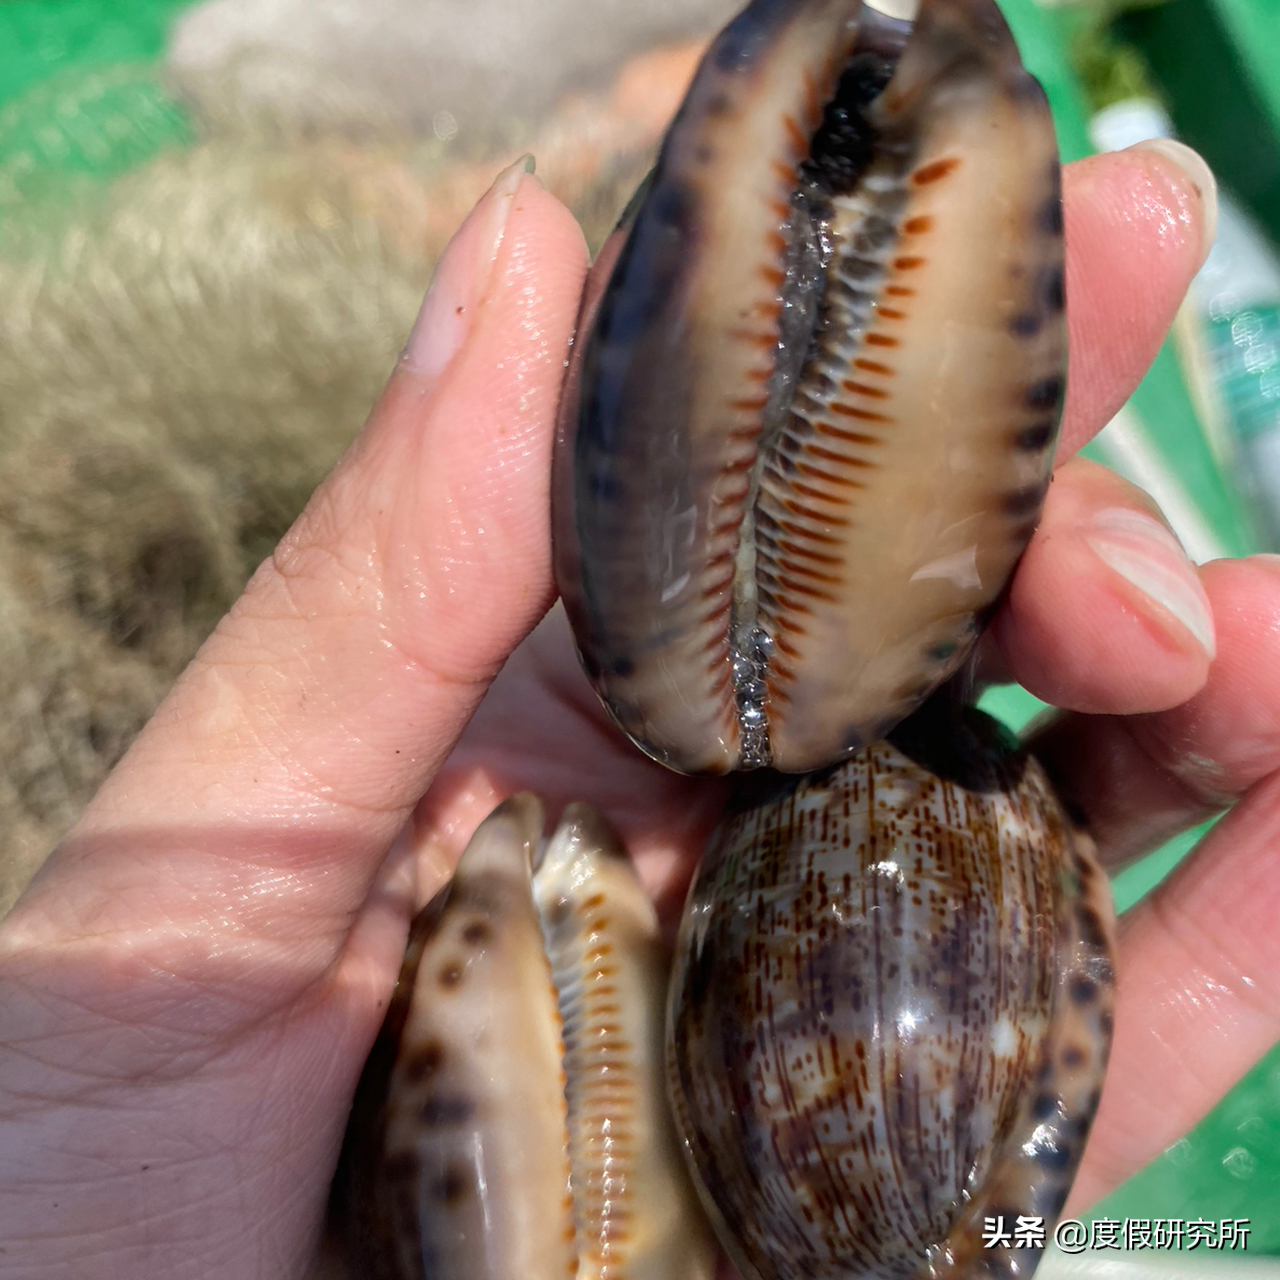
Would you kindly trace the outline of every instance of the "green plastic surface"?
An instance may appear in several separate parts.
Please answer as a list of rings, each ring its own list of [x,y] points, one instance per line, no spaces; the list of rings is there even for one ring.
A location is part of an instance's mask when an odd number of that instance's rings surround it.
[[[74,67],[79,73],[133,62],[154,60],[162,53],[173,16],[188,5],[191,0],[5,0],[0,6],[0,107],[66,68]]]
[[[1270,117],[1273,134],[1280,138],[1280,5],[1273,0],[1212,0],[1219,19],[1231,38],[1245,75]]]
[[[1179,136],[1203,153],[1225,185],[1250,206],[1276,243],[1280,244],[1280,4],[1275,0],[1169,0],[1165,3],[1128,12],[1117,25],[1121,35],[1135,43],[1147,57],[1164,92]]]
[[[0,240],[21,214],[26,224],[47,221],[52,228],[75,207],[76,194],[151,158],[164,148],[189,142],[190,130],[185,110],[165,90],[151,65],[163,49],[169,22],[186,0],[132,0],[127,4],[103,0],[5,0],[0,5]],[[42,211],[39,219],[30,217],[34,206]]]

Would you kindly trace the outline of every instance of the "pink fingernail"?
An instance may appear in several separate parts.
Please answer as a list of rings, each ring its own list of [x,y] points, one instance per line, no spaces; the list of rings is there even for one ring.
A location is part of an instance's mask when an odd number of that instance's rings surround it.
[[[1216,653],[1215,629],[1210,604],[1196,573],[1177,538],[1154,516],[1127,508],[1109,508],[1093,513],[1084,532],[1085,540],[1104,562],[1182,624],[1202,646],[1211,659]]]
[[[488,289],[516,195],[526,174],[534,172],[533,156],[526,155],[502,172],[465,220],[443,253],[402,357],[402,363],[429,378],[439,374],[459,350],[471,328],[475,311]]]

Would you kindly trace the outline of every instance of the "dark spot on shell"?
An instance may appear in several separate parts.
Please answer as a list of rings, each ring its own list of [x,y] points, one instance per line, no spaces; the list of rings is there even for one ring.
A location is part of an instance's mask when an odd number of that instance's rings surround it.
[[[714,157],[715,153],[713,149],[708,145],[704,143],[698,146],[695,151],[695,161],[700,164],[709,164]]]
[[[931,660],[938,662],[946,661],[955,653],[959,646],[959,641],[946,641],[934,645],[929,651],[928,655]]]
[[[463,930],[462,935],[464,941],[472,945],[478,945],[488,940],[491,935],[491,930],[486,921],[476,919],[468,923]]]
[[[1073,1151],[1070,1143],[1052,1140],[1037,1145],[1035,1158],[1042,1167],[1053,1170],[1065,1170],[1070,1166],[1073,1156]]]
[[[411,1149],[406,1149],[389,1154],[382,1163],[383,1175],[390,1181],[410,1181],[417,1177],[420,1167],[420,1160],[417,1152]]]
[[[651,210],[656,220],[665,226],[684,234],[690,234],[697,203],[695,195],[690,189],[673,182],[667,182],[656,188],[651,199]]]
[[[412,1053],[407,1060],[404,1069],[406,1078],[412,1083],[418,1083],[434,1074],[442,1064],[445,1055],[443,1046],[437,1041],[430,1040]]]
[[[1063,269],[1060,265],[1042,269],[1037,282],[1037,292],[1043,305],[1052,312],[1061,312],[1065,307],[1065,286]]]
[[[1049,1119],[1057,1115],[1059,1108],[1059,1101],[1054,1095],[1047,1093],[1040,1093],[1034,1100],[1031,1107],[1031,1113],[1034,1118],[1041,1121]]]
[[[1114,981],[1114,971],[1111,956],[1103,950],[1088,958],[1084,967],[1084,973],[1091,978],[1101,986],[1110,986]]]
[[[1009,330],[1014,336],[1027,338],[1036,336],[1043,327],[1043,320],[1041,316],[1032,312],[1026,312],[1015,316],[1009,323]]]
[[[1003,501],[1004,512],[1013,517],[1023,517],[1038,511],[1043,501],[1047,487],[1047,482],[1036,482],[1005,494]]]
[[[1110,1011],[1105,1011],[1099,1015],[1099,1026],[1104,1036],[1110,1039],[1113,1033],[1114,1021],[1113,1015]]]
[[[464,966],[458,960],[449,960],[439,969],[438,980],[440,986],[446,989],[456,988],[462,981],[464,976]]]
[[[635,664],[633,660],[625,657],[621,657],[614,660],[610,665],[610,670],[612,674],[624,678],[631,676],[634,672],[635,668]]]
[[[449,1166],[444,1171],[434,1189],[436,1197],[443,1204],[454,1205],[464,1198],[470,1190],[471,1184],[467,1171],[454,1166]]]
[[[1088,1004],[1097,998],[1098,988],[1095,982],[1086,977],[1077,977],[1070,983],[1070,994],[1073,1001],[1078,1004]]]
[[[1104,949],[1107,945],[1107,938],[1100,919],[1095,911],[1086,903],[1081,903],[1077,908],[1077,918],[1081,931],[1082,938],[1088,945]]]
[[[1063,377],[1056,375],[1038,380],[1027,388],[1024,399],[1028,407],[1037,410],[1056,409],[1061,402],[1065,386]]]
[[[431,1095],[423,1104],[420,1111],[420,1116],[423,1123],[429,1126],[440,1126],[464,1123],[475,1114],[475,1104],[468,1098],[462,1095]]]
[[[1069,1182],[1065,1185],[1046,1181],[1041,1184],[1036,1194],[1037,1206],[1047,1218],[1056,1218],[1064,1206],[1070,1190]]]
[[[1045,200],[1037,212],[1036,219],[1036,227],[1047,235],[1056,236],[1062,236],[1064,228],[1061,196],[1055,191],[1054,195]]]
[[[1028,452],[1040,452],[1052,442],[1058,429],[1054,420],[1044,420],[1019,429],[1014,437],[1015,448]]]
[[[1069,1069],[1076,1069],[1082,1066],[1088,1058],[1085,1050],[1078,1046],[1070,1045],[1065,1048],[1062,1054],[1062,1063]]]
[[[1011,543],[1025,545],[1035,533],[1038,523],[1038,512],[1031,519],[1017,526],[1011,531],[1010,538]]]
[[[713,43],[709,56],[718,70],[730,73],[745,71],[766,54],[771,46],[771,33],[767,20],[763,22],[757,10],[754,6],[741,13],[724,28]]]

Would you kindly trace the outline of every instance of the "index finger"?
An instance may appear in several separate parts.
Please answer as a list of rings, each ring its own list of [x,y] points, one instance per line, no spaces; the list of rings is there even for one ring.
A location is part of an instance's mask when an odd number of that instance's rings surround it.
[[[1112,419],[1149,369],[1215,236],[1216,190],[1211,170],[1195,152],[1181,144],[1159,140],[1074,162],[1064,169],[1066,264],[1070,358],[1068,385],[1057,457],[1059,463],[1074,454]]]
[[[190,885],[249,910],[262,880],[277,884],[278,912],[319,916],[340,937],[393,837],[506,656],[547,607],[552,597],[547,526],[551,426],[586,263],[582,235],[568,212],[529,175],[522,161],[500,177],[457,234],[439,266],[413,337],[364,431],[204,646],[18,908],[12,923],[67,919],[65,894],[84,912],[101,901],[113,919],[165,918],[170,905],[190,918]],[[272,831],[289,833],[284,845],[264,850]]]

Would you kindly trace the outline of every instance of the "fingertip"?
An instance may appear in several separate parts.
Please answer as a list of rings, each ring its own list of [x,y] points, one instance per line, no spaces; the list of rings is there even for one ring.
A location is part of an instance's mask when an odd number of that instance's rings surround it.
[[[1149,756],[1204,800],[1226,803],[1276,769],[1280,758],[1280,733],[1275,709],[1280,705],[1280,556],[1259,555],[1211,562],[1200,571],[1216,622],[1218,656],[1204,685],[1190,699],[1158,717],[1136,721],[1131,730]]]
[[[1207,681],[1216,645],[1212,608],[1194,567],[1148,497],[1106,469],[1084,459],[1076,459],[1058,470],[1042,521],[1012,582],[1009,598],[996,623],[996,636],[1013,677],[1037,696],[1062,708],[1093,714],[1137,714],[1175,707],[1193,696]]]
[[[1207,166],[1188,147],[1142,145],[1068,164],[1064,171],[1064,212],[1066,228],[1066,267],[1071,369],[1059,454],[1069,456],[1115,415],[1150,366],[1212,241],[1212,225],[1216,218],[1216,187]]]
[[[520,280],[529,298],[531,276],[544,310],[554,316],[574,309],[586,266],[586,245],[581,231],[569,210],[543,187],[530,168],[532,157],[521,158],[500,173],[456,232],[441,257],[395,375],[418,390],[434,389],[457,356],[488,348],[482,330],[510,308],[512,279]]]
[[[1205,159],[1191,147],[1175,139],[1154,138],[1138,142],[1128,149],[1126,154],[1136,161],[1148,165],[1153,157],[1165,183],[1171,188],[1170,206],[1183,209],[1182,219],[1198,229],[1200,258],[1197,267],[1202,266],[1215,241],[1218,218],[1218,189],[1215,175]]]
[[[519,215],[518,227],[523,223],[527,231],[535,233],[535,237],[546,249],[550,256],[565,259],[567,265],[585,272],[588,254],[585,236],[577,220],[565,204],[546,188],[531,169],[526,172],[517,194],[517,203],[513,215]]]
[[[508,291],[526,289],[531,277],[535,279],[544,301],[539,320],[545,323],[556,321],[569,331],[573,327],[588,263],[588,250],[583,232],[570,210],[531,172],[525,172],[517,189],[503,244],[501,283]]]

